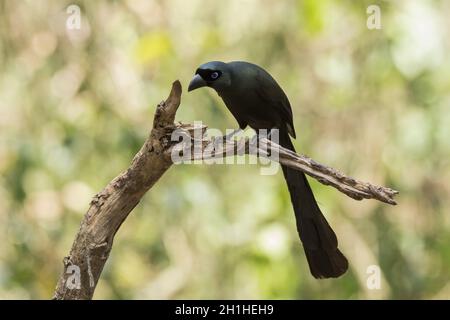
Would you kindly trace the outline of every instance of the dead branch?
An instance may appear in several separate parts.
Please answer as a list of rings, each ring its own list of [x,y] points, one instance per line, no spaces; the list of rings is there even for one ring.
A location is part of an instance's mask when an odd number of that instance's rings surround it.
[[[130,213],[144,195],[158,180],[173,163],[171,155],[175,152],[192,151],[189,157],[192,160],[206,159],[210,157],[223,157],[233,154],[251,154],[268,158],[271,152],[278,152],[280,163],[304,172],[324,184],[332,186],[355,200],[374,199],[391,204],[396,204],[393,198],[398,192],[389,188],[374,185],[351,178],[334,169],[318,163],[312,159],[283,148],[266,138],[248,139],[218,143],[215,139],[209,140],[202,135],[199,148],[195,148],[195,129],[192,125],[174,124],[175,115],[180,104],[181,94],[181,83],[175,80],[168,98],[157,106],[150,135],[134,158],[129,168],[111,181],[103,190],[94,197],[83,219],[68,256],[64,258],[64,268],[55,290],[54,299],[91,299],[100,276],[111,250],[115,234]],[[175,130],[181,130],[193,144],[172,141],[172,135]],[[201,132],[205,133],[207,127],[201,127]],[[252,147],[256,140],[257,148]],[[205,150],[211,151],[205,156]]]
[[[215,158],[215,159],[232,155],[252,154],[261,157],[269,158],[269,151],[278,153],[278,162],[286,166],[296,169],[305,173],[314,178],[322,184],[331,186],[350,197],[356,200],[369,199],[375,199],[392,205],[396,205],[394,198],[398,191],[386,187],[374,185],[370,183],[357,180],[346,175],[335,169],[319,163],[305,155],[300,155],[287,149],[264,137],[257,140],[253,139],[243,138],[239,140],[226,141],[223,139],[208,139],[204,134],[207,128],[204,126],[200,128],[196,128],[189,124],[177,124],[177,128],[186,131],[186,136],[190,137],[190,143],[180,144],[176,145],[177,152],[181,152],[190,155],[184,160],[204,160]],[[193,147],[196,142],[193,132],[198,129],[203,131],[203,135],[201,140],[202,148],[196,148]],[[252,148],[252,145],[257,147]]]
[[[139,202],[142,197],[154,184],[172,164],[170,157],[166,157],[165,150],[170,147],[170,133],[174,127],[173,122],[180,103],[181,91],[181,85],[179,81],[174,81],[172,89],[168,98],[157,106],[151,133],[140,150],[134,158],[129,168],[111,181],[103,190],[94,197],[87,212],[84,217],[71,249],[69,256],[64,258],[64,268],[55,290],[54,299],[91,299],[103,268],[109,256],[115,234],[132,210]]]

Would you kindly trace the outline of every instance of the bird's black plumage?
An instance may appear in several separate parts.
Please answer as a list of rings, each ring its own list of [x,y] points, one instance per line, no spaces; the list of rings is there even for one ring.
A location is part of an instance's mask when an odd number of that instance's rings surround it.
[[[200,66],[189,86],[189,91],[205,86],[215,89],[237,121],[240,128],[244,129],[247,125],[256,130],[263,129],[270,130],[274,128],[279,129],[280,145],[291,150],[295,151],[289,135],[295,138],[296,134],[294,128],[292,110],[288,98],[282,89],[270,74],[257,65],[246,62],[238,61],[228,63],[213,61]],[[312,275],[316,278],[324,278],[337,277],[345,273],[348,267],[348,261],[339,250],[336,236],[323,215],[314,197],[305,175],[301,172],[282,165],[284,177],[287,183],[296,219],[298,233],[303,244]]]

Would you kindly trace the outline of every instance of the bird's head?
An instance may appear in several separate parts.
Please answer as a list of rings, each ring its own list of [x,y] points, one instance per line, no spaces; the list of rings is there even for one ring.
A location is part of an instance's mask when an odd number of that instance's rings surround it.
[[[208,86],[218,91],[227,87],[231,85],[231,75],[229,67],[226,63],[218,61],[213,61],[203,64],[197,68],[196,72],[189,85],[188,92],[202,87]]]

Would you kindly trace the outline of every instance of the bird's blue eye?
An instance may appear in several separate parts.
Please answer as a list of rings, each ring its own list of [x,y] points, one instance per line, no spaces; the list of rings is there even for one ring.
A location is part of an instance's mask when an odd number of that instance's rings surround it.
[[[210,78],[214,80],[217,79],[219,77],[219,73],[217,72],[212,72],[214,73],[211,73],[210,77],[212,77]]]

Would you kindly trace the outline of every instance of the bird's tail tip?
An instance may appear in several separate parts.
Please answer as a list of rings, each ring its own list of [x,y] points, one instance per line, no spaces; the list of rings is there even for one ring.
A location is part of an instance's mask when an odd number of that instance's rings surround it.
[[[346,258],[338,248],[330,252],[322,248],[313,250],[305,248],[305,251],[311,273],[314,277],[318,279],[329,278],[336,278],[341,276],[347,271],[348,267],[348,262]]]

